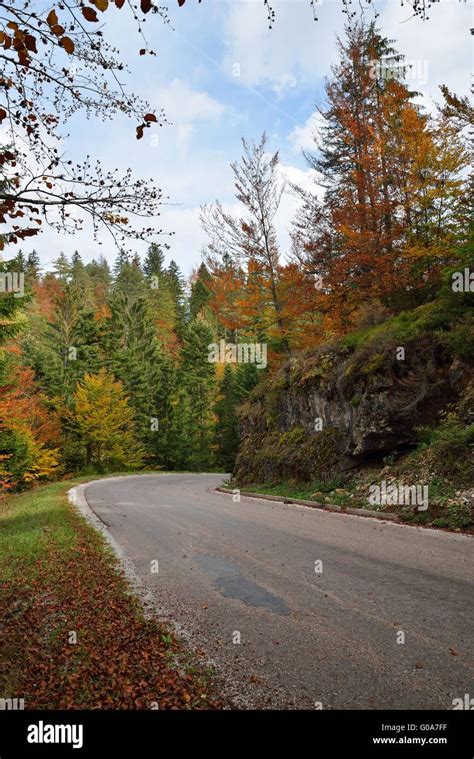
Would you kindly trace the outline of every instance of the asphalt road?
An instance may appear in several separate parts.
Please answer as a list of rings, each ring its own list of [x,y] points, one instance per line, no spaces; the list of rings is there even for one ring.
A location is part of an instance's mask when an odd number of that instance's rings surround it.
[[[234,504],[231,496],[213,492],[223,479],[217,475],[178,474],[137,476],[101,481],[87,486],[85,494],[90,507],[106,525],[150,593],[162,617],[172,622],[205,659],[215,666],[227,693],[237,706],[258,708],[391,709],[453,709],[453,699],[474,693],[472,644],[473,588],[473,539],[460,535],[387,523],[370,519],[248,498]]]

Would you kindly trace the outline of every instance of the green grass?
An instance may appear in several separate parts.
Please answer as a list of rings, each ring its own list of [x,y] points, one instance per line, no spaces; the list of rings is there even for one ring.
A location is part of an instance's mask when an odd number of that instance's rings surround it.
[[[0,670],[0,693],[6,697],[25,697],[26,708],[149,708],[152,702],[158,701],[161,708],[206,708],[220,703],[208,695],[210,681],[192,652],[183,649],[171,631],[153,619],[147,619],[139,602],[133,595],[113,553],[103,537],[91,527],[68,501],[66,492],[75,485],[101,478],[96,474],[40,486],[30,491],[6,497],[0,504],[0,573],[2,577],[0,604],[0,627],[2,631],[2,666]],[[77,644],[72,645],[69,640],[70,630],[77,633]],[[111,474],[107,476],[146,473],[133,471]]]
[[[71,487],[92,478],[83,477],[65,482],[59,482],[17,495],[11,495],[0,507],[0,562],[2,577],[7,579],[28,567],[28,573],[36,574],[37,561],[47,553],[52,539],[60,550],[68,554],[74,546],[76,534],[70,522],[66,509],[59,507],[63,496]]]
[[[394,505],[376,506],[369,504],[368,499],[362,483],[350,482],[343,483],[341,477],[334,477],[330,480],[305,484],[288,481],[270,485],[250,484],[242,488],[243,491],[287,498],[288,500],[297,499],[338,506],[344,508],[351,507],[383,512],[396,512],[403,522],[421,525],[428,525],[455,530],[459,529],[464,530],[472,529],[473,521],[468,507],[455,501],[456,487],[437,476],[428,482],[430,502],[429,512],[414,512],[412,508]],[[368,479],[373,480],[374,471]],[[227,487],[236,487],[231,483]],[[365,487],[367,491],[368,482]]]
[[[424,304],[410,311],[405,311],[376,325],[356,330],[346,335],[341,341],[343,346],[356,350],[366,349],[372,345],[388,344],[395,341],[401,345],[406,345],[428,334],[436,334],[440,342],[444,344],[456,355],[468,359],[473,357],[472,337],[473,331],[473,317],[468,303],[453,303],[445,299],[440,298],[432,302]]]
[[[339,477],[334,477],[326,481],[315,481],[309,484],[286,482],[270,485],[249,485],[245,490],[252,492],[284,497],[317,501],[318,499],[312,497],[316,492],[326,494],[332,494],[334,490],[338,489],[342,487],[342,479]],[[340,495],[335,493],[334,496]]]
[[[76,543],[77,532],[75,524],[71,522],[69,510],[65,506],[65,498],[67,491],[79,484],[108,477],[147,474],[163,474],[168,472],[148,470],[131,470],[105,474],[90,474],[56,482],[17,494],[9,495],[4,502],[0,502],[0,560],[1,576],[6,579],[28,567],[28,573],[35,573],[36,562],[45,556],[50,549],[52,541],[65,556],[72,551]]]

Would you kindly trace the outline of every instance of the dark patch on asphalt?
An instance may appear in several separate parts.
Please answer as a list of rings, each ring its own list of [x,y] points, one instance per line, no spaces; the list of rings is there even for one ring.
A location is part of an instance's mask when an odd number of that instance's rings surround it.
[[[258,607],[262,607],[279,614],[288,614],[289,610],[282,600],[262,587],[244,577],[241,573],[239,567],[232,562],[224,558],[205,554],[196,557],[199,564],[212,579],[214,583],[224,596],[239,600],[248,605]]]

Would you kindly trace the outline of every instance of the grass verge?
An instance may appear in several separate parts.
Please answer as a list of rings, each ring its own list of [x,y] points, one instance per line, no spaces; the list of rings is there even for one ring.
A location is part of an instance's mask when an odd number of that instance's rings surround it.
[[[371,484],[378,484],[385,476],[389,485],[403,484],[403,479],[393,478],[393,472],[388,467],[384,470],[367,470],[359,477],[342,485],[336,480],[327,482],[314,482],[310,484],[298,483],[289,481],[276,484],[248,484],[242,490],[259,494],[310,501],[327,506],[337,506],[343,509],[348,507],[380,512],[395,513],[401,521],[421,526],[429,526],[452,531],[461,531],[474,534],[474,516],[473,512],[474,494],[470,491],[457,491],[453,485],[446,481],[434,476],[428,481],[429,505],[427,511],[419,511],[417,507],[390,504],[379,506],[370,503],[368,499],[368,489]],[[228,487],[236,487],[235,483],[230,483]]]
[[[183,649],[173,634],[156,621],[145,618],[141,605],[132,594],[112,552],[104,540],[69,504],[66,493],[72,487],[93,478],[82,477],[47,485],[19,495],[11,495],[0,503],[0,569],[3,580],[1,593],[0,622],[2,633],[0,676],[0,698],[25,698],[25,709],[109,708],[114,709],[188,709],[219,708],[221,703],[211,692],[210,674],[200,665],[199,656]]]

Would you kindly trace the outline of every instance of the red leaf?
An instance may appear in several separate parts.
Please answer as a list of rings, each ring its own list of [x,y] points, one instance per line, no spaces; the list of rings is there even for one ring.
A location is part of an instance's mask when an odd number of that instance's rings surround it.
[[[108,6],[108,0],[90,0],[101,12],[105,12],[107,10]]]
[[[51,27],[58,24],[58,18],[56,12],[53,10],[51,10],[47,17],[47,22],[49,25]]]
[[[36,40],[34,36],[28,33],[25,37],[24,42],[27,49],[32,52],[37,53],[36,42]]]
[[[96,12],[92,8],[88,7],[84,7],[83,9],[82,7],[82,13],[86,20],[92,22],[97,22],[98,18]]]
[[[60,45],[65,49],[68,54],[72,54],[73,53],[75,48],[74,44],[71,39],[67,37],[63,37],[60,41]]]

